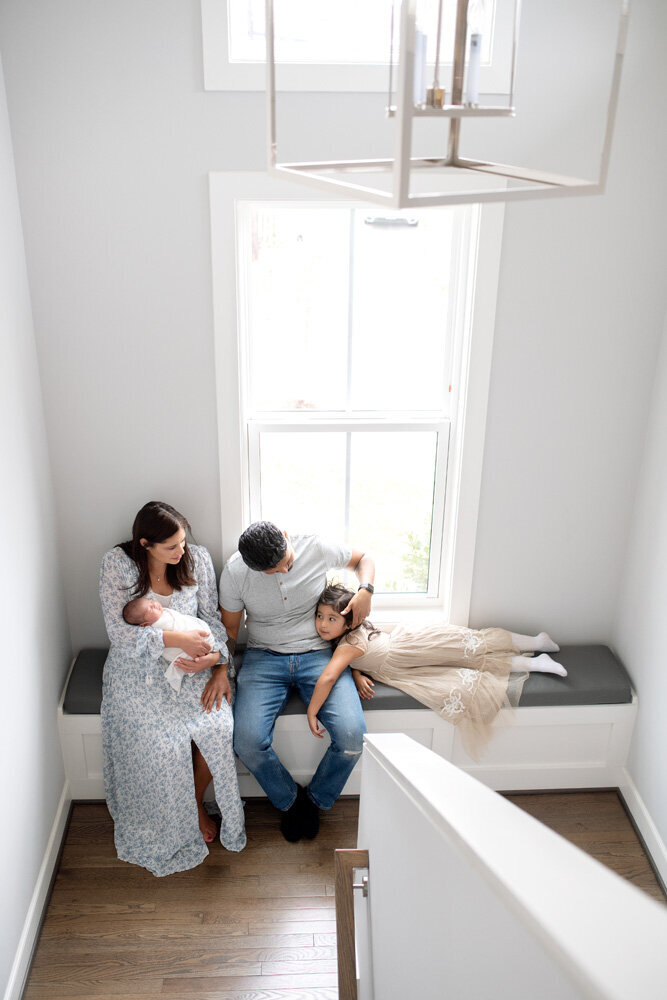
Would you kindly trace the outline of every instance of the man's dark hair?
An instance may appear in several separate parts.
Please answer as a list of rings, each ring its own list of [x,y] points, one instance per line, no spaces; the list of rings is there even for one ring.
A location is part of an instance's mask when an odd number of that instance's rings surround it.
[[[250,569],[261,572],[275,568],[284,557],[287,551],[287,541],[283,532],[274,524],[268,521],[260,521],[252,524],[244,530],[239,539],[238,548],[244,562]]]

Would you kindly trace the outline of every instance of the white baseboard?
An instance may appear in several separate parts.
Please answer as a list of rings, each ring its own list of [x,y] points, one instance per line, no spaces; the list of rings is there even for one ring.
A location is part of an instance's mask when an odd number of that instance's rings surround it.
[[[624,767],[619,785],[619,790],[640,836],[663,883],[663,887],[667,885],[667,847],[658,830],[632,778]]]
[[[39,931],[51,884],[63,839],[68,818],[71,800],[69,781],[66,779],[64,785],[25,920],[4,996],[4,1000],[20,1000]]]

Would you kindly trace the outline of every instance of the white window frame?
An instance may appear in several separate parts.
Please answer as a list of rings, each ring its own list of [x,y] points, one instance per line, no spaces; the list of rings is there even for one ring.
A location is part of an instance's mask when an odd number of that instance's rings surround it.
[[[201,0],[204,88],[208,91],[264,91],[266,84],[266,64],[230,62],[229,25],[227,0]],[[386,93],[388,88],[388,66],[358,65],[299,65],[279,64],[277,82],[279,91],[358,92]],[[514,0],[497,0],[494,21],[491,65],[482,65],[480,72],[480,92],[487,94],[505,94],[509,92],[512,43],[514,27]],[[452,63],[444,60],[445,79]],[[432,71],[433,67],[427,67],[427,73]]]
[[[480,489],[504,212],[503,204],[481,205],[478,214],[478,249],[476,277],[465,308],[470,317],[468,334],[453,363],[460,375],[453,387],[454,395],[450,433],[442,436],[448,438],[447,465],[439,597],[419,595],[383,595],[374,601],[374,618],[390,620],[403,609],[464,624],[468,623]],[[339,197],[320,192],[305,192],[295,185],[262,172],[216,172],[209,175],[210,192],[215,346],[223,555],[225,559],[235,551],[239,534],[250,520],[254,505],[249,492],[248,455],[254,437],[265,425],[275,427],[274,420],[256,420],[245,443],[244,394],[238,327],[241,277],[237,261],[237,203],[259,201],[344,204]],[[301,425],[292,414],[283,415],[285,427]],[[313,430],[322,429],[328,418],[313,421]],[[438,490],[444,493],[445,477],[438,475]],[[425,420],[425,426],[433,427],[443,422]],[[337,429],[345,425],[345,418],[335,421]],[[377,417],[365,423],[377,426]],[[394,415],[392,426],[402,422]],[[352,540],[363,546],[364,539]]]

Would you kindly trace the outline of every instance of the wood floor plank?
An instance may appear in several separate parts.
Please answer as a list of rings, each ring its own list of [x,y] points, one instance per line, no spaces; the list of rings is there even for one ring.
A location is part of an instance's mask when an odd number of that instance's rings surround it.
[[[285,919],[302,919],[294,914],[304,910],[324,910],[328,912],[334,910],[334,900],[332,896],[322,895],[305,895],[265,897],[247,897],[235,898],[233,894],[222,891],[215,893],[206,893],[202,887],[195,885],[181,888],[170,886],[161,891],[161,902],[168,902],[176,906],[182,904],[189,910],[198,900],[205,912],[212,910],[226,918],[233,917],[259,917],[268,911],[295,911]],[[81,889],[58,887],[65,903],[74,909],[79,902],[86,904]],[[129,890],[125,887],[107,884],[101,891],[112,900],[119,901]]]
[[[321,933],[316,933],[313,935],[314,939],[314,946],[321,947],[329,946],[334,947],[336,946],[336,934],[334,930],[333,932]]]
[[[142,914],[155,913],[157,909],[155,902],[148,903],[144,902],[103,902],[91,900],[87,901],[81,900],[73,902],[65,900],[59,892],[53,894],[49,903],[49,915],[61,915],[71,919],[78,917],[98,918],[102,915],[115,914]]]
[[[324,919],[316,921],[312,918],[301,921],[294,921],[287,919],[283,921],[277,921],[270,919],[257,921],[253,920],[249,921],[249,934],[270,933],[279,934],[283,932],[295,934],[313,932],[314,936],[323,936],[335,934],[336,926],[335,920]],[[317,915],[326,917],[321,912],[317,910]]]
[[[203,935],[200,927],[192,930],[184,928],[178,933],[171,927],[166,930],[150,926],[139,930],[121,930],[113,931],[93,929],[78,932],[68,932],[66,938],[61,934],[55,937],[43,935],[40,941],[40,953],[47,957],[66,956],[71,960],[72,956],[87,952],[93,946],[98,953],[120,952],[124,949],[132,949],[149,944],[156,948],[168,946],[179,949],[186,948],[196,948],[201,945]],[[235,935],[222,931],[218,933],[208,927],[205,937],[207,947],[219,953],[245,953],[260,950],[262,955],[275,949],[292,949],[297,950],[330,947],[336,940],[320,940],[315,944],[313,932],[298,933],[251,935]],[[324,939],[332,936],[319,934],[317,938]]]
[[[132,992],[143,1000],[146,994],[152,996],[164,996],[164,978],[148,978],[130,983],[124,979],[98,981],[74,973],[66,982],[34,982],[31,974],[22,1000],[68,1000],[81,997],[97,999],[101,993],[114,997],[125,997]]]
[[[259,989],[236,991],[227,991],[227,990],[198,994],[198,1000],[338,1000],[338,988],[320,988],[310,989],[298,988],[296,989]]]
[[[212,992],[204,990],[191,996],[196,996],[196,1000],[338,1000],[338,988],[301,988],[267,989],[216,990]],[[159,992],[146,992],[94,993],[95,1000],[118,1000],[119,994],[125,1000],[164,1000],[165,994],[160,986]],[[86,992],[63,992],[58,989],[43,989],[30,994],[30,1000],[70,1000],[74,998],[88,996]],[[28,1000],[28,995],[24,994],[24,1000]]]
[[[291,901],[288,897],[279,901],[285,905],[275,908],[261,906],[254,908],[252,912],[244,914],[247,918],[251,933],[261,933],[263,928],[273,927],[277,928],[282,924],[287,924],[293,928],[295,924],[305,925],[319,929],[321,924],[335,922],[335,902],[327,899],[327,907],[312,906],[306,905],[294,908],[288,905]],[[225,914],[220,911],[204,911],[203,916],[204,925],[217,924],[221,919],[225,919]]]
[[[45,970],[58,979],[66,979],[72,968],[89,969],[102,979],[108,975],[120,975],[126,978],[135,978],[136,970],[143,968],[149,974],[155,971],[193,975],[227,975],[229,967],[250,970],[266,963],[288,964],[291,971],[295,971],[294,964],[307,965],[330,961],[336,958],[335,947],[327,946],[314,947],[311,936],[305,935],[309,942],[299,947],[281,943],[265,946],[239,944],[240,939],[231,939],[227,943],[214,939],[207,939],[205,948],[189,943],[180,947],[154,947],[150,949],[137,948],[137,941],[133,946],[120,944],[113,950],[96,948],[92,953],[90,941],[83,943],[66,942],[59,951],[54,947],[42,948],[33,965],[37,981]]]
[[[315,987],[337,988],[337,974],[333,973],[316,973],[257,976],[231,977],[227,980],[223,979],[214,979],[202,980],[194,978],[165,978],[162,992],[168,995],[199,996],[199,991],[204,989],[215,992],[225,989],[249,990],[256,989],[265,990],[275,988],[284,990],[299,989],[311,989]]]
[[[119,863],[113,842],[96,843],[66,844],[61,855],[61,864],[63,868],[73,868],[108,867],[119,868]]]
[[[301,975],[309,974],[320,975],[326,973],[337,973],[337,961],[335,957],[335,949],[331,949],[334,953],[334,957],[328,960],[308,961],[299,962],[298,967],[298,973]],[[275,961],[277,962],[263,962],[261,968],[262,976],[287,975],[293,974],[297,970],[294,962]]]
[[[97,982],[122,979],[127,982],[173,975],[202,977],[207,976],[250,975],[261,974],[261,963],[253,951],[249,957],[242,951],[224,954],[214,950],[190,947],[178,950],[171,948],[118,949],[113,955],[98,951],[80,952],[72,959],[68,956],[59,956],[40,954],[35,956],[31,972],[36,982],[66,982],[76,975]]]
[[[144,991],[141,985],[122,983],[120,989],[115,988],[107,990],[102,986],[75,986],[68,984],[61,984],[50,986],[31,986],[23,995],[21,1000],[69,1000],[73,998],[91,996],[98,1000],[117,1000],[121,997],[125,1000],[164,1000],[163,983],[161,979],[148,990]]]
[[[330,865],[328,860],[317,860],[304,864],[298,860],[283,860],[279,852],[274,852],[273,857],[264,858],[262,854],[258,851],[247,854],[243,851],[228,865],[235,878],[239,877],[241,873],[249,873],[261,876],[265,875],[277,878],[290,878],[294,876],[301,876],[305,879],[309,877],[322,879],[329,870]]]

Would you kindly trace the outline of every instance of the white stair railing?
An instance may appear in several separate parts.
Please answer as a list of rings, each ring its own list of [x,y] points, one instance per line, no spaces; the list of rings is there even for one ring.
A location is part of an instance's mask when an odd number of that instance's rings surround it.
[[[349,917],[352,871],[360,888],[354,894],[356,948],[339,949],[339,1000],[444,1000],[663,1000],[667,995],[667,913],[662,906],[494,792],[416,742],[400,734],[367,736],[363,755],[358,847],[369,854],[366,895],[358,868],[366,856],[353,851],[338,861],[337,898],[347,893]]]

